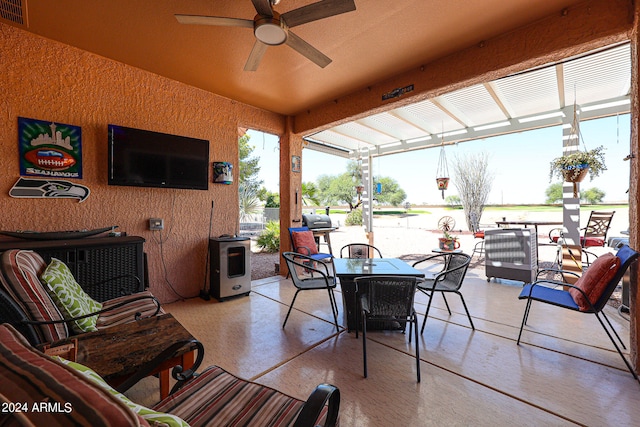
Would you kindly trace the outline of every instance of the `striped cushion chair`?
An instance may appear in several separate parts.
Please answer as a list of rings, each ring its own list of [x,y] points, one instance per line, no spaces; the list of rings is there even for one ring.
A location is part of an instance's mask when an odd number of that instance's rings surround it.
[[[11,326],[3,323],[0,327],[0,401],[7,410],[2,416],[3,425],[66,426],[76,425],[109,426],[149,426],[147,422],[132,411],[116,397],[97,387],[83,376],[48,357],[29,345],[24,337]]]
[[[2,253],[0,265],[0,284],[22,309],[29,320],[35,323],[38,341],[31,344],[56,341],[67,338],[75,333],[67,324],[78,318],[69,316],[65,317],[42,284],[40,278],[47,267],[46,263],[42,257],[34,251],[13,249]],[[96,329],[101,329],[141,318],[163,313],[160,304],[150,292],[146,291],[123,296],[102,303],[102,309],[92,314],[97,314]]]
[[[333,426],[338,425],[339,391],[336,387],[326,384],[318,385],[306,402],[284,394],[274,389],[255,383],[243,380],[229,373],[217,366],[211,366],[184,387],[157,404],[152,409],[161,412],[167,412],[177,416],[184,420],[191,426],[268,426],[272,427],[297,426]]]
[[[193,426],[268,426],[272,427],[289,426],[307,427],[318,426],[332,427],[337,425],[340,397],[339,389],[326,383],[317,386],[306,402],[284,394],[271,388],[237,378],[216,366],[210,367],[167,398],[151,408],[142,407],[109,386],[92,370],[76,363],[46,356],[29,345],[23,336],[10,325],[4,324],[0,326],[0,403],[4,402],[8,405],[29,404],[28,408],[21,413],[14,411],[1,419],[11,425],[41,425],[166,426],[178,427]],[[31,409],[34,404],[59,405],[55,408],[50,406],[48,411],[36,412]]]

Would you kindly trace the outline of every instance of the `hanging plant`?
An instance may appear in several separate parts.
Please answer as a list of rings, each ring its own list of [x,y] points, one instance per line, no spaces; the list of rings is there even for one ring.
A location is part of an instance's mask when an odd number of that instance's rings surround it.
[[[567,182],[580,182],[588,173],[591,180],[601,174],[606,169],[604,154],[604,146],[599,147],[586,151],[580,151],[559,157],[551,161],[550,166],[550,182],[555,175]]]
[[[436,175],[437,189],[442,191],[442,197],[444,200],[444,191],[447,190],[449,181],[449,175],[444,144],[444,138],[442,142],[439,160]]]
[[[442,177],[440,178],[436,178],[438,189],[439,190],[447,190],[448,188],[449,178],[447,177]]]

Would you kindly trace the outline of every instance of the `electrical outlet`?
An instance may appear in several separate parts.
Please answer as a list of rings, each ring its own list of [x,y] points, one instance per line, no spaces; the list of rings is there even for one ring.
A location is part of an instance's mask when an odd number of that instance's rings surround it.
[[[163,230],[164,226],[163,219],[157,218],[150,218],[149,221],[149,229],[152,230]]]

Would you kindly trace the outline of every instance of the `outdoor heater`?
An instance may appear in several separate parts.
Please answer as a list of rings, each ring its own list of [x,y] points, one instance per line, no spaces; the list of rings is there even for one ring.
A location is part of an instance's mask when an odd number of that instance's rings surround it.
[[[230,298],[243,295],[249,295],[251,290],[250,241],[249,237],[231,237],[221,236],[216,238],[211,238],[209,242],[210,260],[210,295],[221,301]]]
[[[499,228],[485,230],[485,265],[487,281],[492,277],[525,282],[529,283],[534,282],[538,269],[537,236],[533,229],[506,229]]]

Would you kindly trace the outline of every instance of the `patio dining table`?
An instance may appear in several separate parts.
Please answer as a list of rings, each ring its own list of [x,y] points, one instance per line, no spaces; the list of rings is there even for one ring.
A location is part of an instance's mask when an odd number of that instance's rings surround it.
[[[333,260],[335,273],[339,279],[342,293],[344,311],[347,322],[347,328],[349,332],[353,330],[357,327],[357,290],[354,280],[356,277],[369,276],[402,276],[425,277],[424,273],[414,268],[401,259],[393,258],[336,258]],[[367,322],[367,329],[381,329],[379,326],[371,325]]]
[[[501,228],[505,226],[512,225],[521,225],[526,228],[530,228],[528,227],[532,225],[535,230],[536,236],[538,233],[538,226],[562,226],[564,222],[560,221],[549,221],[527,220],[503,220],[501,221],[496,221],[496,224]]]

